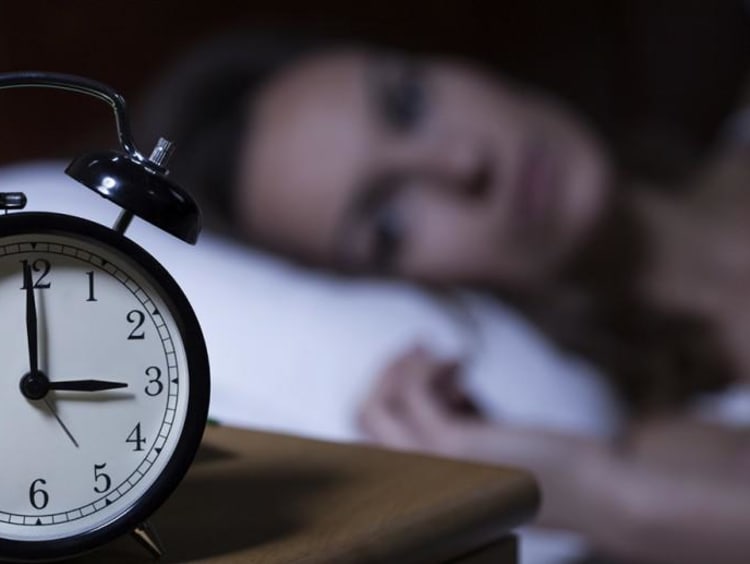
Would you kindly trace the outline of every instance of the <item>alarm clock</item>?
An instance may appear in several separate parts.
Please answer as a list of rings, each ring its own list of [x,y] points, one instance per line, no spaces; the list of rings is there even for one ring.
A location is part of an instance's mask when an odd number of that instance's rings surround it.
[[[200,232],[200,211],[190,196],[167,177],[166,163],[172,144],[161,139],[148,159],[138,152],[132,140],[124,99],[105,84],[69,75],[29,72],[0,74],[0,87],[51,87],[92,95],[109,103],[114,111],[121,151],[104,151],[76,158],[66,169],[67,174],[123,209],[113,228],[83,218],[49,212],[23,212],[27,197],[22,192],[0,192],[0,357],[2,364],[0,382],[0,560],[32,561],[63,558],[90,550],[130,531],[157,555],[162,549],[147,520],[177,487],[194,458],[206,424],[209,398],[209,367],[204,337],[191,305],[174,279],[151,255],[124,234],[135,215],[192,244]]]

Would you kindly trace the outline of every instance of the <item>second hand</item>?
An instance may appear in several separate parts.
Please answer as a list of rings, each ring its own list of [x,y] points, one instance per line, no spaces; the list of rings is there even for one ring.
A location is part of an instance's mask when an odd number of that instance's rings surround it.
[[[65,432],[76,447],[76,448],[80,448],[79,444],[65,424],[63,422],[57,413],[54,407],[48,399],[44,397],[43,401],[49,410],[56,419]]]

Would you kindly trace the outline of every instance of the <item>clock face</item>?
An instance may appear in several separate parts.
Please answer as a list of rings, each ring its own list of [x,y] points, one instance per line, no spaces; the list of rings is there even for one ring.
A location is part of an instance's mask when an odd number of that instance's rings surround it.
[[[0,353],[2,372],[0,379],[0,459],[2,463],[2,484],[0,488],[0,557],[4,543],[18,551],[17,557],[35,542],[43,555],[83,548],[121,533],[147,516],[176,486],[190,463],[205,424],[208,395],[208,372],[202,336],[187,301],[168,275],[140,248],[111,231],[85,221],[52,214],[19,214],[0,219]],[[36,318],[30,330],[29,314]]]

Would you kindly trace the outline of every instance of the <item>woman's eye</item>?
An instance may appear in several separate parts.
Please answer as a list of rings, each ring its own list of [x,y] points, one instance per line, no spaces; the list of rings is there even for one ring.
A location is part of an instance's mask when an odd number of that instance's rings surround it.
[[[404,222],[395,204],[388,202],[382,205],[374,214],[372,220],[372,231],[371,264],[376,272],[388,273],[393,271],[404,239]]]
[[[426,102],[426,94],[423,74],[418,65],[405,63],[398,66],[386,80],[382,101],[386,122],[397,131],[408,131],[417,127],[424,118]]]

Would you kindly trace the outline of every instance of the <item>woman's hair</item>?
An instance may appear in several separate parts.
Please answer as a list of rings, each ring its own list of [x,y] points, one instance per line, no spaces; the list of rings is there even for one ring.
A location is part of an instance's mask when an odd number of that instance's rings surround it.
[[[570,287],[534,295],[502,291],[501,298],[515,304],[562,349],[583,355],[600,368],[632,410],[640,412],[680,407],[700,392],[720,390],[733,380],[733,370],[712,329],[702,318],[661,311],[654,304],[647,304],[635,290],[635,279],[648,249],[623,197],[618,204],[611,207],[592,241],[566,274]],[[140,113],[140,132],[152,142],[160,134],[175,142],[177,151],[170,165],[174,178],[193,193],[203,209],[208,227],[238,237],[232,199],[240,144],[249,126],[253,99],[275,74],[309,55],[353,43],[324,41],[294,35],[245,33],[228,36],[198,48],[179,63],[152,91]]]
[[[680,408],[700,393],[721,391],[736,378],[735,369],[713,326],[705,318],[686,312],[666,311],[657,304],[647,301],[638,289],[638,278],[649,259],[649,246],[643,228],[630,207],[626,192],[631,186],[622,185],[615,190],[614,201],[599,221],[587,245],[562,275],[562,288],[539,295],[509,296],[511,300],[563,349],[586,357],[601,369],[631,411],[641,413]]]
[[[200,45],[184,57],[149,89],[137,112],[136,132],[144,147],[153,144],[161,136],[175,143],[175,153],[170,162],[170,175],[193,194],[201,207],[207,227],[226,234],[235,234],[232,194],[238,163],[240,145],[250,123],[253,99],[276,74],[306,56],[333,46],[333,42],[298,34],[246,33],[237,32]]]

